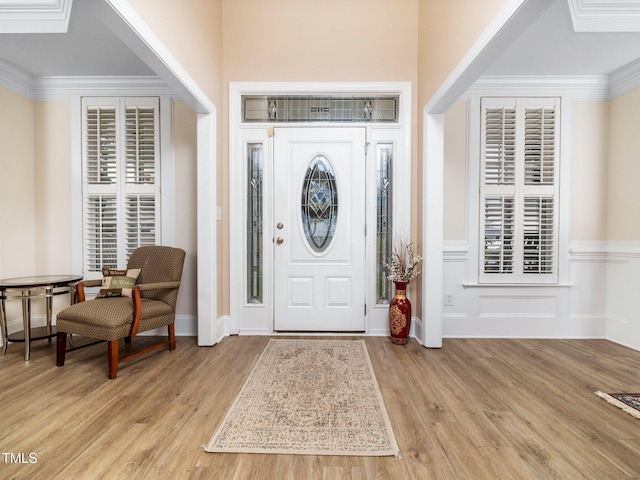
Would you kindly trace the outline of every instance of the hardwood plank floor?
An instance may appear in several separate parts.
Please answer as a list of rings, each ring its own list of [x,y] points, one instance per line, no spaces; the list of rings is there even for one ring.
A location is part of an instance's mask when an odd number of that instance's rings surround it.
[[[594,395],[595,390],[640,392],[640,353],[604,340],[519,340],[445,339],[443,349],[425,349],[413,341],[406,346],[393,346],[387,338],[365,338],[369,353],[401,452],[401,458],[344,457],[205,453],[202,447],[211,437],[267,342],[269,337],[228,337],[214,347],[198,347],[194,338],[179,337],[177,351],[160,350],[121,365],[117,380],[107,380],[106,345],[98,345],[68,354],[65,367],[55,367],[55,346],[44,341],[34,342],[30,361],[24,362],[22,345],[10,344],[8,353],[0,358],[0,478],[31,479],[346,479],[640,479],[640,422]],[[133,349],[155,339],[135,338]],[[130,346],[122,345],[123,355]]]

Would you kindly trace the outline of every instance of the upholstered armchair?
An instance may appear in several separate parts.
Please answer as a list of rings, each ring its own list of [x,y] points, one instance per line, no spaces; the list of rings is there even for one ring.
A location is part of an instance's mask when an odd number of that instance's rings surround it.
[[[126,361],[153,350],[167,346],[173,351],[176,347],[174,323],[175,319],[175,310],[185,256],[185,252],[181,249],[161,246],[150,246],[137,248],[129,259],[127,270],[117,271],[103,269],[104,279],[83,281],[76,286],[77,303],[60,311],[56,317],[57,337],[57,366],[64,366],[66,352],[98,343],[96,341],[76,347],[67,348],[67,336],[71,334],[108,342],[108,375],[110,379],[116,378],[119,363]],[[169,328],[167,340],[123,357],[119,359],[119,341],[124,338],[127,343],[138,333],[165,326]],[[84,287],[102,286],[97,298],[85,301]]]

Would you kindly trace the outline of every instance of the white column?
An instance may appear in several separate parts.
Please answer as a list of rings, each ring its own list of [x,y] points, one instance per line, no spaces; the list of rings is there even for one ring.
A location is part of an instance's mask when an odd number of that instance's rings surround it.
[[[443,276],[443,191],[444,177],[443,173],[444,155],[444,114],[429,114],[425,111],[424,115],[423,150],[423,194],[422,245],[423,267],[422,298],[422,342],[426,347],[435,348],[442,348]]]
[[[198,272],[197,277],[198,282],[197,293],[198,319],[198,346],[211,346],[216,343],[221,335],[216,331],[217,319],[217,246],[216,223],[217,219],[216,196],[216,116],[214,112],[210,114],[198,114],[197,125],[197,237]]]

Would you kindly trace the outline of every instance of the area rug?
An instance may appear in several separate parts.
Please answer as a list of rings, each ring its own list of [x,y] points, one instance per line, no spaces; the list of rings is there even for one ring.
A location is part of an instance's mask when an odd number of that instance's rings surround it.
[[[640,418],[640,393],[604,393],[599,390],[596,394],[611,404],[619,408],[637,418]]]
[[[305,340],[271,339],[205,450],[212,452],[371,456],[398,456],[398,448],[368,354],[364,340]]]

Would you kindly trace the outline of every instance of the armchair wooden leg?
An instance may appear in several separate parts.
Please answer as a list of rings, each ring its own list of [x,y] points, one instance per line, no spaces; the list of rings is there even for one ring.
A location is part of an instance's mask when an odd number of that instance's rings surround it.
[[[67,332],[57,332],[56,338],[57,340],[56,344],[57,348],[56,355],[56,365],[60,367],[64,365],[65,359],[66,350]]]
[[[118,354],[119,340],[114,340],[112,341],[108,341],[108,375],[109,379],[115,379],[117,375],[118,363]]]
[[[170,352],[176,349],[175,327],[174,323],[172,323],[168,325],[168,330],[169,344]]]

